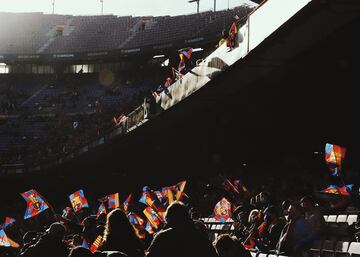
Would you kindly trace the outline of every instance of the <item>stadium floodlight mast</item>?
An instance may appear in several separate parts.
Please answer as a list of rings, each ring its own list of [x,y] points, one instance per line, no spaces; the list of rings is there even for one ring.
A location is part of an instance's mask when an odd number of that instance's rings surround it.
[[[197,4],[197,13],[199,13],[199,4],[200,0],[190,0],[187,2],[191,3],[196,2]]]
[[[55,8],[55,0],[53,0],[52,3],[52,14],[54,14]]]
[[[100,0],[101,6],[101,15],[103,15],[103,4],[104,4],[103,0]]]

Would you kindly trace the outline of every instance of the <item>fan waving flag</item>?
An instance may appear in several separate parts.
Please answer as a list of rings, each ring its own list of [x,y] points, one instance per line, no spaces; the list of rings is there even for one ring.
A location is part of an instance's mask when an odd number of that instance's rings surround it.
[[[25,200],[27,204],[27,208],[23,219],[27,219],[33,217],[49,208],[49,205],[45,202],[37,191],[33,189],[30,190],[26,192],[20,194]]]
[[[8,237],[7,236],[4,230],[0,229],[0,247],[8,247],[19,248],[20,246],[20,245]]]
[[[62,213],[62,217],[67,218],[68,218],[72,210],[70,207],[65,207],[67,208],[63,209]]]
[[[154,234],[155,230],[154,232],[153,228],[149,222],[147,222],[146,225],[145,230],[150,234]]]
[[[134,228],[138,237],[141,238],[145,238],[145,232],[144,234],[145,226],[145,221],[140,217],[136,214],[131,212],[128,214],[128,218],[130,222]]]
[[[238,191],[238,192],[242,191],[240,192],[247,192],[247,188],[245,187],[241,181],[242,180],[237,179],[239,180],[234,180],[233,184],[234,186]]]
[[[82,208],[86,208],[89,207],[88,203],[84,195],[84,194],[83,190],[78,190],[69,196],[69,199],[75,212],[77,212],[81,210]]]
[[[129,195],[124,202],[122,208],[125,212],[126,214],[129,210],[129,206],[132,199],[132,194],[129,194]]]
[[[155,210],[156,212],[161,213],[165,212],[165,210],[163,206],[160,202],[156,195],[149,187],[145,186],[143,189],[143,193],[142,196],[139,201],[144,204],[147,205]]]
[[[100,203],[100,205],[97,212],[96,216],[99,217],[102,213],[106,214],[106,208],[104,204],[105,203]]]
[[[5,220],[5,221],[0,227],[0,228],[4,229],[9,226],[13,224],[13,222],[14,224],[16,220],[15,219],[10,217],[6,217]]]
[[[182,181],[178,183],[174,186],[176,193],[176,200],[180,200],[185,197],[187,197],[187,196],[184,192],[185,187],[186,185],[186,181]]]
[[[239,194],[239,192],[237,188],[231,183],[229,179],[224,179],[223,184],[222,184],[225,190],[229,192],[230,193],[235,194]]]
[[[4,230],[0,230],[0,246],[8,247],[12,247],[11,246],[10,242],[5,233]]]
[[[340,176],[341,168],[343,159],[344,159],[346,152],[346,148],[340,146],[327,143],[325,147],[325,160],[330,170],[332,176]]]
[[[184,69],[185,69],[186,65],[185,67],[185,59],[186,57],[189,61],[190,60],[192,52],[193,52],[193,49],[191,48],[185,48],[187,49],[182,49],[178,50],[179,52],[180,62],[178,66],[178,72],[180,72]]]
[[[325,189],[320,192],[322,192],[331,194],[335,194],[347,196],[350,196],[350,193],[354,185],[352,184],[350,185],[345,185],[341,187],[339,187],[335,185],[331,185]]]
[[[119,194],[117,193],[110,195],[107,196],[108,200],[108,205],[109,209],[114,209],[119,207],[120,206],[119,201]]]
[[[154,210],[149,206],[143,210],[143,212],[148,220],[155,229],[158,229],[163,222],[163,218]]]
[[[223,198],[215,205],[214,210],[214,216],[215,220],[222,222],[225,222],[231,218],[232,209],[232,205],[231,204],[226,198]]]

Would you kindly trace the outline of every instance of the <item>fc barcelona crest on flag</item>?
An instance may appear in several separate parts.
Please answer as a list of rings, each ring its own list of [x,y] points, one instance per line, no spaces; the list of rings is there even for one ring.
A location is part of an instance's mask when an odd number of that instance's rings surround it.
[[[38,193],[36,190],[32,189],[26,192],[20,194],[25,200],[27,203],[27,207],[24,219],[27,219],[32,217],[44,211],[49,208],[48,204],[46,203]]]
[[[89,207],[88,203],[84,195],[84,194],[83,190],[78,190],[69,196],[69,199],[75,212],[77,212],[81,210],[83,208]]]

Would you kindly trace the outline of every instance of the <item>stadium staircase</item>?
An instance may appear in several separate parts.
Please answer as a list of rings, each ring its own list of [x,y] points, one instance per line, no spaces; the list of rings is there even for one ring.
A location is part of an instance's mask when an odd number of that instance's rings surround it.
[[[48,40],[35,52],[38,54],[43,53],[54,40],[55,42],[57,35],[57,29],[55,25],[47,34]],[[64,30],[63,28],[62,36],[67,36],[71,34],[71,33],[75,28],[74,26],[70,26],[73,20],[73,18],[71,17],[67,19],[64,25]]]

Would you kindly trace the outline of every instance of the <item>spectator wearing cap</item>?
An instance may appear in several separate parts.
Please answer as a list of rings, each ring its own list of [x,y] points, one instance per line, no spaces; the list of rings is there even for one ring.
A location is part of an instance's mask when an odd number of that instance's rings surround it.
[[[147,251],[147,257],[163,257],[167,256],[178,257],[195,257],[202,256],[213,257],[217,256],[215,250],[208,239],[201,235],[201,233],[196,229],[185,205],[181,202],[175,201],[168,206],[165,217],[166,219],[166,228],[156,234]]]
[[[29,247],[23,252],[18,256],[25,257],[49,257],[47,256],[56,257],[67,257],[68,255],[67,245],[63,241],[65,233],[65,228],[60,222],[56,222],[51,224],[49,228],[43,236],[41,236],[39,240],[33,245]]]

